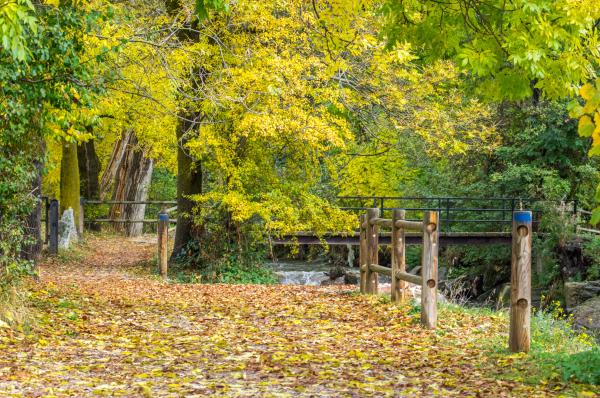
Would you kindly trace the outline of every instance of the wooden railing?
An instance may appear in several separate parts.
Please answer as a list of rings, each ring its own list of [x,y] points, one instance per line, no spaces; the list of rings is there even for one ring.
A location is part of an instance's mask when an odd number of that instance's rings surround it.
[[[392,209],[392,219],[380,218],[380,208],[370,208],[360,218],[360,292],[368,294],[378,294],[378,274],[391,276],[391,298],[393,302],[402,303],[408,298],[408,283],[421,285],[421,324],[428,329],[436,329],[437,319],[439,230],[439,211],[426,211],[423,216],[423,221],[409,221],[405,219],[406,211],[402,209]],[[514,211],[512,220],[511,296],[509,346],[512,352],[529,351],[530,345],[531,283],[532,211]],[[405,231],[418,231],[422,233],[423,241],[421,276],[406,273],[405,247]],[[391,268],[379,265],[379,234],[381,228],[391,228],[391,248],[392,255]]]
[[[409,221],[405,220],[405,210],[397,209],[393,210],[391,219],[380,218],[380,209],[372,208],[360,217],[360,289],[362,293],[373,294],[378,294],[378,274],[391,276],[391,297],[393,302],[404,302],[408,296],[408,283],[416,284],[421,286],[421,323],[426,327],[432,329],[436,328],[437,316],[438,256],[439,238],[439,213],[435,211],[424,212],[423,222]],[[423,246],[421,276],[413,275],[406,272],[405,247],[406,249],[405,234],[407,230],[423,232]],[[391,228],[392,238],[391,237],[392,257],[391,268],[379,265],[378,257],[379,247],[379,232],[382,227]]]

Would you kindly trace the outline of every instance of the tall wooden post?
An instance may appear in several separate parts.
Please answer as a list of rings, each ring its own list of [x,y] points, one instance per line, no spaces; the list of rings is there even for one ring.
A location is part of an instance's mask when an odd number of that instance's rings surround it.
[[[367,214],[361,214],[359,219],[360,227],[359,256],[360,278],[360,293],[366,293],[366,269],[368,266],[368,262],[367,260],[368,256],[367,233]]]
[[[59,230],[59,204],[58,200],[54,199],[50,203],[48,215],[49,219],[48,226],[49,226],[48,237],[49,235],[48,246],[48,250],[49,254],[58,254]]]
[[[78,223],[78,232],[80,237],[83,237],[84,229],[84,199],[80,197],[80,209]]]
[[[158,251],[159,271],[161,276],[166,279],[168,275],[168,239],[169,217],[168,213],[164,209],[159,213],[158,232]]]
[[[371,220],[379,217],[380,211],[378,208],[372,208],[367,210],[367,249],[367,268],[365,274],[365,292],[371,294],[378,294],[378,274],[371,271],[370,266],[372,264],[378,264],[378,246],[379,248],[378,238],[379,226],[371,224]]]
[[[396,226],[396,220],[405,220],[405,210],[394,209],[392,213],[392,270],[391,293],[391,297],[392,301],[397,303],[405,301],[407,296],[407,281],[396,279],[396,274],[399,272],[406,272],[405,251],[405,233],[404,228],[400,228]]]
[[[424,326],[430,329],[435,329],[437,320],[437,296],[438,274],[439,218],[439,213],[434,211],[428,211],[424,213],[423,230],[422,276],[421,307],[421,321]]]
[[[530,327],[531,305],[531,280],[532,212],[528,211],[515,211],[513,214],[512,235],[511,288],[510,324],[509,341],[509,347],[512,352],[528,352],[530,348]]]

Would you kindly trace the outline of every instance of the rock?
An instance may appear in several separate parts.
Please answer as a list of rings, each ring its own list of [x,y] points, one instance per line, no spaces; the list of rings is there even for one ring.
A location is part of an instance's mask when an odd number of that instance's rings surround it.
[[[344,275],[344,284],[351,285],[357,285],[359,282],[359,277],[356,273],[348,272]]]
[[[59,223],[59,248],[64,249],[68,249],[72,243],[78,242],[78,234],[75,225],[74,213],[72,208],[68,208],[70,209],[65,210]]]
[[[415,300],[416,304],[419,305],[421,304],[421,286],[416,285],[412,284],[409,284],[408,291],[409,289],[409,297]],[[437,298],[438,303],[445,303],[448,301],[445,296],[438,291]]]
[[[583,327],[595,333],[600,333],[600,296],[597,296],[586,301],[574,309],[572,313],[574,326],[579,327]]]
[[[584,282],[566,282],[564,285],[564,292],[566,307],[567,311],[571,312],[576,307],[588,300],[595,297],[600,296],[600,281],[588,281]]]
[[[344,278],[343,276],[335,279],[328,279],[321,282],[321,286],[341,285],[343,285],[345,284]]]

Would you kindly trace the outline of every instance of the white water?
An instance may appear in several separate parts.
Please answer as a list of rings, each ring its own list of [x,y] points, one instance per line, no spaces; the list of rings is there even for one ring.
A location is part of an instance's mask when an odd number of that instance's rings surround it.
[[[324,273],[330,270],[331,265],[324,261],[314,261],[312,262],[288,260],[286,261],[279,261],[267,264],[272,267],[279,278],[279,282],[282,284],[291,285],[319,285],[329,277]]]

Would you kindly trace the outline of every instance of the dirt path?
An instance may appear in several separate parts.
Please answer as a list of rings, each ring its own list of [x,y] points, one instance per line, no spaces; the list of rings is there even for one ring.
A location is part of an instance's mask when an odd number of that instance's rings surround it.
[[[505,320],[491,316],[475,316],[442,311],[440,328],[435,333],[418,327],[418,314],[409,307],[394,307],[377,299],[344,293],[337,289],[281,286],[168,285],[147,272],[155,248],[151,243],[111,238],[88,238],[86,255],[65,265],[54,261],[41,266],[41,282],[34,287],[33,298],[39,318],[35,333],[28,337],[0,336],[0,396],[57,397],[119,396],[136,397],[275,396],[305,397],[316,396],[473,396],[544,396],[550,393],[540,388],[494,379],[499,366],[480,349],[488,336],[506,333]]]

